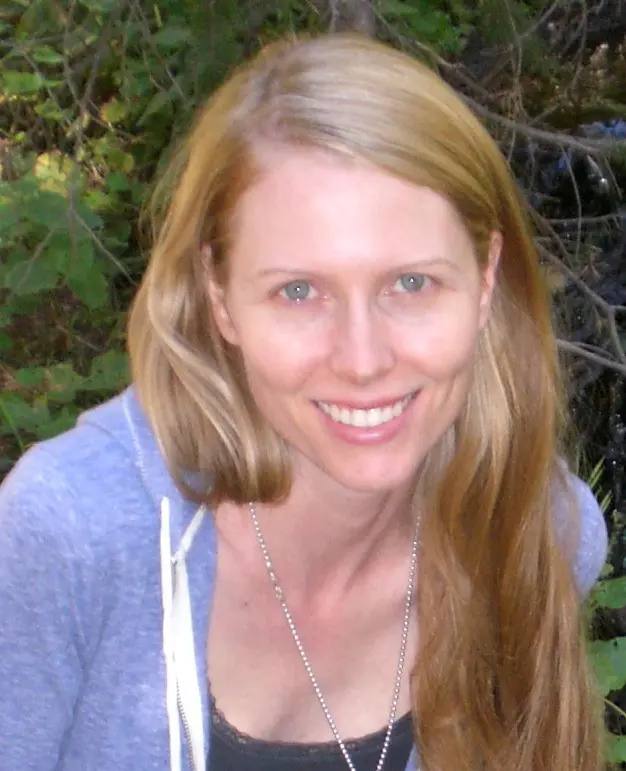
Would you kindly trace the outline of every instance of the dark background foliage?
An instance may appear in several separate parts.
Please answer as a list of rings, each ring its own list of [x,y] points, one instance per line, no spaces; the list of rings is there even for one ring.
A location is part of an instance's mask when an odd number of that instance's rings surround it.
[[[138,215],[172,143],[184,132],[199,105],[234,66],[269,41],[288,33],[351,29],[380,38],[426,61],[451,83],[487,125],[505,153],[535,213],[538,246],[554,298],[555,322],[571,387],[571,408],[583,451],[581,471],[592,483],[605,509],[611,536],[610,563],[589,605],[593,620],[590,650],[607,703],[611,760],[626,761],[626,743],[619,734],[626,725],[626,491],[624,484],[626,421],[626,259],[624,188],[626,176],[626,2],[618,0],[208,0],[3,0],[0,12],[0,478],[30,444],[72,426],[80,411],[111,396],[129,382],[124,342],[125,313],[146,263],[147,244]]]

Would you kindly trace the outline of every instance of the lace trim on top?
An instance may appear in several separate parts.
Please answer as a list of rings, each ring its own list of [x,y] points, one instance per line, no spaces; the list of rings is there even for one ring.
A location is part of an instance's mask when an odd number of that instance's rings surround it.
[[[315,757],[321,759],[322,757],[335,758],[341,755],[341,751],[336,741],[312,743],[305,743],[262,740],[241,732],[229,722],[217,706],[215,700],[211,694],[210,699],[211,720],[213,732],[223,741],[237,748],[238,751],[253,755],[258,758],[262,756],[278,759],[289,759],[300,760]],[[371,752],[381,747],[387,730],[386,726],[380,730],[362,737],[343,742],[351,756]],[[412,743],[412,715],[409,711],[395,722],[392,734],[392,744],[409,737]]]

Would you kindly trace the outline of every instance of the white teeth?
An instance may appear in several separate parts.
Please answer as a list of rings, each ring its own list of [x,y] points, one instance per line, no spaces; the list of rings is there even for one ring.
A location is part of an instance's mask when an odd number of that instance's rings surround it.
[[[388,422],[397,417],[402,413],[411,400],[414,394],[413,392],[403,399],[391,405],[381,408],[375,408],[368,410],[340,408],[336,405],[320,402],[318,404],[321,409],[335,421],[344,424],[362,428],[366,427],[373,428]]]
[[[374,427],[381,424],[383,422],[382,417],[382,411],[378,408],[374,408],[366,412],[367,420],[367,427]]]
[[[348,411],[348,420],[345,422],[349,425],[351,424],[359,427],[365,427],[369,425],[368,416],[368,412],[364,410],[355,410],[351,411]]]

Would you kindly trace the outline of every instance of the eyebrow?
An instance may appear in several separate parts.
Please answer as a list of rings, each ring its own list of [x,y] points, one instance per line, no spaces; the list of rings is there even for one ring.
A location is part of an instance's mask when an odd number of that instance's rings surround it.
[[[461,270],[461,267],[456,260],[450,258],[440,257],[432,258],[405,263],[389,267],[386,272],[397,272],[401,273],[420,272],[429,268],[440,266],[451,268],[457,272]],[[266,277],[295,276],[302,277],[318,275],[325,275],[328,271],[318,271],[308,268],[293,265],[293,267],[285,266],[279,266],[265,269],[254,273],[254,277]]]

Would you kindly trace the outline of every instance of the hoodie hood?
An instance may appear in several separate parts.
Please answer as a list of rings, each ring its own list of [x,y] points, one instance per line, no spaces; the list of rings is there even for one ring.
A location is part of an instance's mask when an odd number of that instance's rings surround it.
[[[119,395],[107,402],[86,412],[79,417],[78,425],[93,426],[108,434],[124,447],[134,463],[144,486],[155,507],[155,511],[159,510],[163,498],[169,498],[176,516],[173,521],[173,538],[179,543],[185,529],[191,521],[198,507],[195,503],[186,499],[173,480],[154,432],[138,400],[135,388],[131,386]]]
[[[197,771],[205,767],[207,752],[207,681],[205,646],[208,625],[203,631],[194,620],[205,615],[201,607],[202,600],[209,606],[211,597],[191,597],[188,559],[196,538],[201,529],[209,527],[215,554],[216,541],[212,520],[206,508],[186,499],[176,485],[170,473],[154,433],[138,401],[135,389],[131,387],[114,400],[84,414],[80,420],[80,424],[89,424],[112,434],[129,449],[141,480],[159,518],[160,576],[163,614],[162,645],[166,678],[166,704],[168,723],[171,771],[182,771],[185,755],[190,768]],[[214,558],[211,563],[214,573],[215,563]]]

